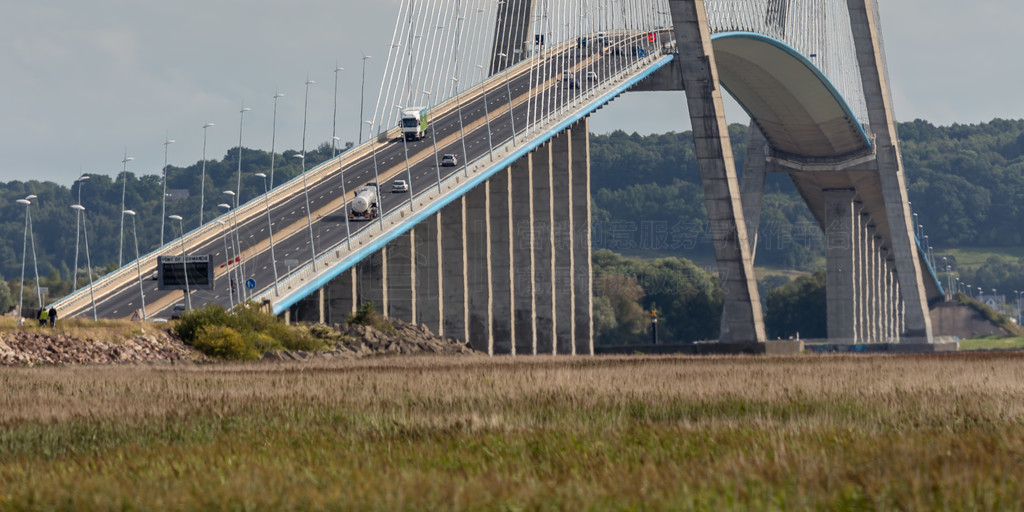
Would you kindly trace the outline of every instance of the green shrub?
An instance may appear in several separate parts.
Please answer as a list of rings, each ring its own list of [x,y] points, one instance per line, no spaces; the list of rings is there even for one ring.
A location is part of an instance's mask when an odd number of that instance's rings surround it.
[[[244,339],[242,335],[230,327],[218,325],[201,326],[192,345],[197,349],[207,355],[226,359],[249,360],[259,359],[260,355],[254,347]]]
[[[185,313],[174,327],[175,334],[188,344],[211,356],[241,359],[254,359],[268,352],[281,349],[311,351],[322,350],[326,343],[311,336],[308,331],[300,327],[286,326],[273,315],[267,312],[255,303],[250,302],[237,306],[232,313],[219,305],[211,304],[203,308]],[[212,327],[223,327],[238,335],[242,347],[240,351],[245,353],[252,352],[254,357],[238,357],[234,355],[221,355],[222,351],[231,354],[232,350],[224,347],[234,344],[234,338],[221,331],[212,331],[204,334],[204,329]],[[208,338],[215,333],[215,339]]]
[[[361,304],[358,310],[349,317],[348,324],[356,324],[368,326],[378,330],[394,334],[396,331],[392,324],[385,319],[380,313],[376,312],[373,302],[366,302]]]

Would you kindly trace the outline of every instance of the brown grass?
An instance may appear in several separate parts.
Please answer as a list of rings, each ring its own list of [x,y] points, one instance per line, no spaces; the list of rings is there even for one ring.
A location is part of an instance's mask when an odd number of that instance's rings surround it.
[[[30,508],[291,509],[520,510],[639,509],[1020,510],[1024,501],[1024,356],[975,354],[944,356],[808,356],[792,357],[401,358],[315,364],[245,364],[217,366],[0,369],[0,510]]]

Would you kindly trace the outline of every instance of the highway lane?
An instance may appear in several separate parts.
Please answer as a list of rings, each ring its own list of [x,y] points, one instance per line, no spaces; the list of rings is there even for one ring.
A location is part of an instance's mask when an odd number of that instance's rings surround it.
[[[409,200],[410,194],[425,191],[437,184],[439,169],[442,179],[456,172],[463,172],[465,163],[484,156],[489,150],[482,93],[479,87],[461,95],[461,111],[466,147],[464,155],[460,135],[459,112],[455,107],[433,117],[426,137],[418,141],[403,142],[400,138],[377,144],[375,164],[373,151],[367,151],[350,161],[343,161],[346,197],[342,197],[342,188],[337,169],[308,184],[314,243],[318,255],[344,241],[346,236],[344,214],[347,210],[345,200],[352,198],[357,187],[378,178],[381,182],[381,208],[388,213]],[[486,94],[493,146],[498,147],[512,138],[512,126],[508,110],[509,88],[517,102],[512,111],[517,132],[521,134],[529,123],[577,99],[637,58],[626,51],[605,53],[602,48],[592,45],[584,48],[570,47],[536,62],[536,66],[528,72],[510,71],[507,87],[504,73],[499,73],[489,85]],[[305,199],[300,191],[288,197],[277,197],[271,192],[275,255],[279,277],[288,273],[287,260],[296,260],[299,267],[311,260],[310,237],[306,224]],[[274,280],[268,241],[266,210],[239,221],[238,236],[242,250],[242,284],[249,278],[256,280],[257,289],[245,292],[248,297],[272,286]],[[190,254],[210,254],[217,266],[214,290],[192,291],[192,306],[198,307],[211,302],[229,306],[229,267],[222,233],[186,250]],[[129,317],[139,306],[138,279],[128,277],[114,293],[106,294],[97,304],[97,315],[103,317]],[[142,271],[148,313],[150,317],[168,317],[172,304],[184,302],[184,292],[156,290],[156,281],[148,279],[155,267],[151,265]],[[433,142],[436,136],[438,154],[453,153],[459,157],[459,166],[436,168]],[[410,180],[410,193],[390,194],[390,182],[394,179]],[[351,233],[377,228],[377,222],[348,222]],[[566,69],[576,69],[577,88],[571,88],[559,75]],[[91,314],[87,307],[71,314]],[[596,74],[594,81],[587,80],[588,70]],[[531,87],[538,92],[532,97],[526,96]],[[410,160],[408,173],[405,166],[407,152]],[[219,220],[230,221],[229,216],[220,216]],[[263,203],[264,196],[251,199]],[[622,41],[624,47],[633,43]]]

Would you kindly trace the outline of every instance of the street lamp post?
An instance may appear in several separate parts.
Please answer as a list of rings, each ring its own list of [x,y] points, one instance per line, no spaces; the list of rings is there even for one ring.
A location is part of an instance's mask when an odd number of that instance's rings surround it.
[[[504,70],[507,93],[509,105],[509,111],[512,134],[513,144],[516,145],[516,134],[514,122],[513,102],[508,71],[508,62],[507,64],[508,56],[504,53],[498,53],[497,55],[505,61],[504,67],[503,65]]]
[[[137,233],[135,220],[136,212],[132,210],[124,210],[122,214],[131,216],[132,220],[133,238],[135,243],[136,261],[137,272],[139,288],[142,316],[143,321],[147,319],[145,299],[141,268],[140,256],[138,246]]]
[[[337,67],[334,71],[335,76],[334,85],[334,103],[332,123],[332,159],[334,159],[336,155],[336,147],[338,138],[336,135],[337,113],[337,100],[338,78],[338,72],[343,70],[344,68],[335,66]]]
[[[81,225],[85,242],[85,246],[87,261],[87,272],[89,279],[89,286],[90,296],[93,312],[94,321],[98,320],[93,285],[93,281],[91,271],[91,261],[89,253],[87,232],[85,218],[85,208],[80,204],[70,206],[80,214],[82,221]]]
[[[125,150],[125,155],[122,161],[123,167],[122,169],[123,181],[121,211],[125,210],[126,188],[127,180],[126,163],[135,159],[132,157],[128,157]],[[122,267],[123,255],[124,219],[122,214],[121,218],[120,233],[119,252],[118,267]]]
[[[168,146],[176,141],[165,138],[165,142],[163,144],[165,147],[163,174],[163,188],[162,201],[161,224],[161,230],[160,247],[163,247],[164,243],[165,227],[164,219],[166,212],[167,180]]]
[[[224,246],[225,262],[225,273],[228,279],[229,303],[232,310],[234,306],[234,296],[235,290],[232,285],[235,280],[232,275],[233,269],[231,265],[231,256],[228,249],[229,245],[227,241],[229,237],[230,229],[226,228],[227,223],[218,219],[214,221],[221,225],[222,229],[222,238]],[[223,203],[218,205],[218,207],[230,209],[230,205]]]
[[[309,80],[308,75],[305,84],[304,110],[301,149],[301,154],[293,155],[301,159],[301,172],[303,180],[303,188],[306,206],[307,218],[307,225],[309,233],[312,263],[313,270],[315,273],[317,269],[316,260],[316,254],[314,238],[311,223],[311,213],[306,175],[305,150],[307,120],[308,108],[308,95],[309,85],[315,84],[315,81]]]
[[[177,215],[172,215],[167,217],[172,220],[176,220],[179,222],[181,247],[182,251],[182,263],[185,286],[186,310],[191,311],[192,309],[188,279],[187,274],[187,255],[185,249],[183,225],[183,220],[181,216]]]
[[[344,172],[343,173],[342,162],[343,158],[339,158],[339,173],[342,191],[343,205],[344,210],[343,215],[345,221],[346,233],[346,243],[349,250],[351,250],[351,233],[350,231],[347,201],[347,196]],[[339,140],[338,136],[331,137],[335,143]]]
[[[239,138],[237,173],[237,179],[236,194],[234,198],[234,208],[237,209],[240,197],[241,173],[242,151],[242,129],[244,117],[244,113],[252,109],[243,106],[240,111]]]
[[[234,272],[236,283],[236,292],[239,304],[243,302],[243,297],[244,293],[241,287],[243,274],[241,269],[242,261],[241,257],[240,240],[238,232],[237,219],[237,209],[229,204],[222,204],[217,205],[222,208],[226,207],[231,218],[233,235],[232,238],[234,245],[234,263],[235,267]],[[228,190],[223,193],[233,197],[235,196],[233,191]]]
[[[314,238],[311,223],[311,213],[306,179],[304,154],[296,154],[292,156],[301,160],[301,173],[302,177],[305,202],[305,207],[307,215],[307,226],[310,240],[313,270],[316,271],[316,253],[314,243]]]
[[[274,176],[275,154],[276,132],[276,115],[278,99],[284,96],[282,93],[276,92],[273,97],[274,101],[273,113],[272,130],[271,164],[270,169],[270,181],[269,188],[274,188]]]
[[[263,173],[256,173],[254,176],[262,178],[264,184],[265,192],[264,196],[265,200],[268,223],[268,230],[273,271],[274,275],[274,284],[275,294],[278,294],[278,273],[276,267],[276,259],[274,249],[273,233],[270,207],[269,202],[269,191],[267,187],[267,175]]]
[[[23,318],[23,304],[24,278],[27,256],[28,242],[30,237],[31,227],[31,221],[30,210],[31,200],[38,196],[30,195],[22,199],[15,200],[17,203],[25,205],[26,210],[25,219],[25,225],[23,247],[23,257],[21,277],[21,283],[19,297],[19,305],[18,310],[19,318]],[[36,266],[36,277],[37,295],[39,295],[38,286],[38,271]],[[34,238],[32,246],[34,261],[34,267],[36,262],[34,244]]]
[[[366,61],[372,57],[364,54],[362,60],[362,80],[360,102],[360,120],[364,120],[364,101],[365,93]],[[359,144],[363,143],[362,142],[363,130],[361,122],[360,126],[359,139]]]
[[[199,215],[199,226],[203,226],[203,214],[205,198],[205,186],[206,164],[207,131],[209,127],[214,126],[214,123],[205,123],[202,127],[204,133],[203,138],[202,176],[201,177],[201,201]]]
[[[372,157],[374,164],[374,174],[375,178],[373,182],[377,184],[378,220],[378,225],[381,231],[383,231],[383,227],[382,220],[384,212],[383,199],[380,190],[379,174],[376,151],[377,141],[375,140],[371,143]],[[370,125],[370,130],[372,135],[373,122],[368,120],[364,122]]]
[[[431,133],[433,145],[433,151],[434,155],[436,176],[437,178],[438,193],[440,196],[441,190],[441,186],[440,165],[438,159],[438,153],[436,139],[436,130],[432,128]],[[432,114],[431,91],[424,90],[423,93],[427,96],[428,104]]]
[[[79,239],[81,231],[81,211],[76,209],[76,243],[73,278],[73,291],[77,291],[77,275],[79,256]],[[78,185],[78,204],[81,205],[81,191],[85,181],[89,180],[89,176],[83,174],[76,180],[75,180]]]
[[[489,117],[489,108],[487,102],[486,77],[485,75],[483,84],[481,84],[484,104],[486,129],[488,137],[490,160],[493,161],[493,147]],[[483,65],[479,64],[474,65],[484,74]]]

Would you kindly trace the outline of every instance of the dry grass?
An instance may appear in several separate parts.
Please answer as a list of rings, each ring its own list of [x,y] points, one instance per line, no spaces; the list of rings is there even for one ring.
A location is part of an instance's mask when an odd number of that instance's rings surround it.
[[[246,364],[217,366],[0,369],[0,510],[75,508],[190,509],[539,510],[638,509],[1020,510],[1024,505],[1024,356],[975,354],[919,357],[862,356],[738,357],[458,358],[409,358],[297,365]]]
[[[136,321],[101,319],[97,321],[83,318],[59,319],[53,328],[40,326],[36,320],[27,320],[20,329],[50,335],[61,335],[84,340],[101,340],[105,342],[119,344],[135,336],[147,333],[154,333],[161,330],[166,330],[167,324],[155,324],[151,322],[140,322]],[[0,333],[12,332],[18,330],[16,319],[8,316],[0,317]]]

